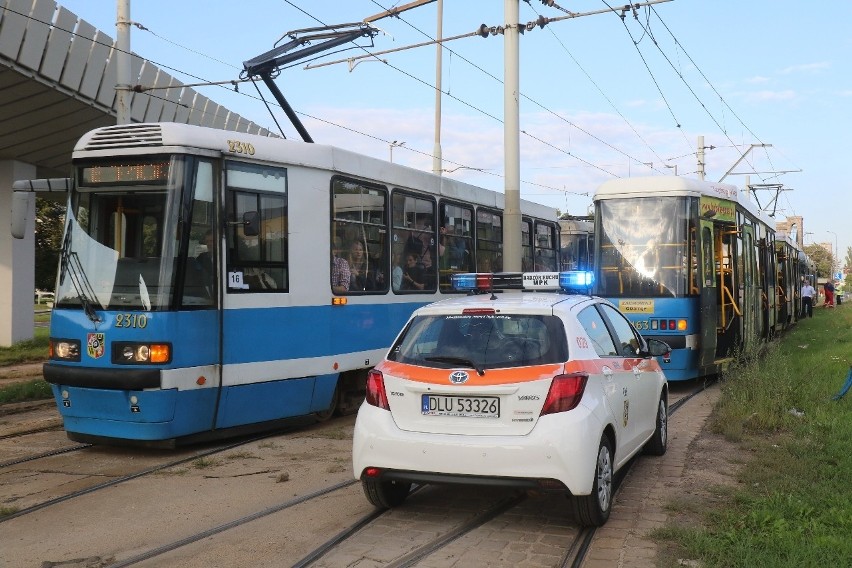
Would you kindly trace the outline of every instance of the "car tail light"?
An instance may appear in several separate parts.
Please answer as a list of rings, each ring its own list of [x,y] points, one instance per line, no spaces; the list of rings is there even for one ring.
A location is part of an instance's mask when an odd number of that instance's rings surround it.
[[[366,389],[366,402],[371,405],[390,411],[382,373],[376,370],[371,370],[368,375]]]
[[[582,398],[588,378],[588,374],[584,373],[574,373],[555,376],[552,382],[541,412],[542,416],[548,414],[557,413],[571,410],[577,406]]]

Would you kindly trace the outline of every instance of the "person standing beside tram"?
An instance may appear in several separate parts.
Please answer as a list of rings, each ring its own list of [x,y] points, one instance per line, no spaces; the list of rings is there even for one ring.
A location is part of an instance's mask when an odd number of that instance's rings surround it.
[[[813,309],[816,292],[809,279],[805,279],[801,291],[803,304],[802,309],[802,317],[813,317]]]

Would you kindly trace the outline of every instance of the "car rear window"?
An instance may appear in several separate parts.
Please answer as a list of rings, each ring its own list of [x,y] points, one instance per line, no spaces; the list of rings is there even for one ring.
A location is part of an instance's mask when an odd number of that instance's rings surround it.
[[[465,361],[475,368],[499,368],[561,363],[567,361],[568,353],[564,330],[561,319],[550,315],[475,314],[422,316],[414,318],[392,348],[388,358],[395,361],[437,368],[457,368],[465,365]]]

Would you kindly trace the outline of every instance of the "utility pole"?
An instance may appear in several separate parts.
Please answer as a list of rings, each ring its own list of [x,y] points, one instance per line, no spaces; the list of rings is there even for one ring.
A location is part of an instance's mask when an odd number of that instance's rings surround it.
[[[697,158],[698,174],[701,181],[705,180],[705,166],[704,143],[704,139],[703,135],[698,137]]]
[[[437,6],[436,53],[436,78],[435,101],[435,118],[433,160],[433,174],[442,175],[442,165],[441,134],[442,90],[442,32],[443,0],[438,0]]]
[[[518,272],[522,269],[521,223],[520,199],[519,100],[519,0],[504,0],[504,128],[505,178],[504,193],[505,199],[503,237],[503,271]]]
[[[530,30],[563,20],[599,14],[619,14],[623,17],[629,10],[635,14],[640,7],[668,2],[673,0],[650,0],[615,8],[609,7],[595,11],[583,13],[570,13],[565,16],[550,18],[541,17],[525,26],[519,22],[519,0],[504,0],[504,158],[505,175],[504,196],[503,257],[503,271],[521,272],[522,264],[520,195],[519,104],[520,95],[519,82],[519,47],[520,27]]]
[[[116,39],[116,63],[117,83],[115,88],[117,96],[116,106],[117,116],[117,124],[128,124],[132,121],[130,116],[131,86],[130,23],[130,0],[117,0]]]

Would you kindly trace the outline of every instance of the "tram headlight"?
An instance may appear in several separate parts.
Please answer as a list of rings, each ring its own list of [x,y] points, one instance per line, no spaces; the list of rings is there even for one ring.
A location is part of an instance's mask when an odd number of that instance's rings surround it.
[[[171,345],[164,343],[140,343],[116,342],[113,348],[113,363],[120,364],[159,364],[171,362]]]
[[[67,339],[50,338],[49,343],[49,359],[68,361],[80,361],[80,341]]]

